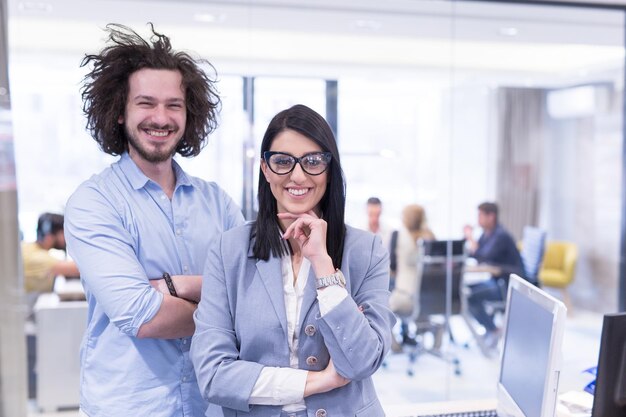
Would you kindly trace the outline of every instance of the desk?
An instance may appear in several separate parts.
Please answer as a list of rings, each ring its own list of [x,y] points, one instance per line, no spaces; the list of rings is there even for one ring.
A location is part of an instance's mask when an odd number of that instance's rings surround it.
[[[79,354],[81,342],[86,326],[88,304],[84,301],[78,301],[64,302],[54,293],[41,294],[35,305],[34,310],[36,321],[36,348],[37,362],[35,367],[37,376],[37,404],[43,411],[55,411],[59,408],[72,407],[78,407],[80,383],[79,378],[80,365]]]
[[[433,402],[410,404],[392,405],[382,406],[385,412],[387,417],[413,417],[436,414],[469,411],[473,411],[495,409],[497,403],[495,399],[485,399],[483,400],[461,401]]]
[[[416,417],[440,414],[494,409],[498,408],[496,399],[483,399],[485,400],[434,402],[382,406],[387,417]],[[575,414],[570,412],[560,401],[555,409],[555,417],[578,417],[583,416],[590,417],[590,414],[584,413]],[[587,399],[589,409],[590,409],[592,400]]]

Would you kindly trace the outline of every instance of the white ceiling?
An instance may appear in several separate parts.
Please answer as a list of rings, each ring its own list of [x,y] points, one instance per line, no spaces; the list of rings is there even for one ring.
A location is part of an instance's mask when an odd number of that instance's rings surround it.
[[[104,33],[102,29],[107,22],[125,23],[146,35],[148,21],[154,22],[158,30],[170,36],[175,48],[193,51],[223,65],[255,71],[289,71],[290,67],[345,68],[379,67],[412,70],[450,68],[484,71],[503,71],[550,75],[581,74],[624,67],[624,12],[617,10],[507,4],[490,2],[427,0],[275,0],[221,1],[199,0],[174,1],[164,0],[58,0],[36,1],[9,0],[9,43],[12,56],[74,57],[97,51],[103,44]]]

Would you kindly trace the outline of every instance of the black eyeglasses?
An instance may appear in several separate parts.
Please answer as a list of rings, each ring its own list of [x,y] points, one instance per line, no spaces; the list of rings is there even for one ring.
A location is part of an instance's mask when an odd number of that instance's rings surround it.
[[[314,176],[319,175],[326,171],[332,158],[331,152],[316,152],[306,154],[299,158],[284,152],[266,151],[263,154],[263,158],[272,172],[279,175],[286,175],[290,173],[294,170],[296,163],[299,163],[303,171],[308,174]]]

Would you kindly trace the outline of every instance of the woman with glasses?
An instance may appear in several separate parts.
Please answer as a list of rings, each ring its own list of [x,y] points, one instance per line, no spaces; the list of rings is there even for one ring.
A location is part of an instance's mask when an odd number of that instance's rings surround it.
[[[259,211],[256,222],[225,232],[209,252],[203,279],[201,300],[195,315],[196,330],[191,347],[191,355],[202,394],[211,404],[205,415],[296,416],[384,416],[376,395],[371,376],[379,368],[389,348],[393,316],[388,307],[389,264],[387,254],[379,238],[370,233],[346,226],[344,222],[345,185],[335,138],[328,124],[318,113],[303,105],[296,105],[277,114],[269,124],[262,142],[258,195]]]

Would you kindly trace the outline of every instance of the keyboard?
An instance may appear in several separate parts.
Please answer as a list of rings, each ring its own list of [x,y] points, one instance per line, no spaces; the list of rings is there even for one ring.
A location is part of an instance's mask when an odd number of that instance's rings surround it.
[[[493,410],[481,410],[462,412],[447,413],[437,414],[431,414],[415,416],[414,417],[498,417],[496,410],[492,409]]]

